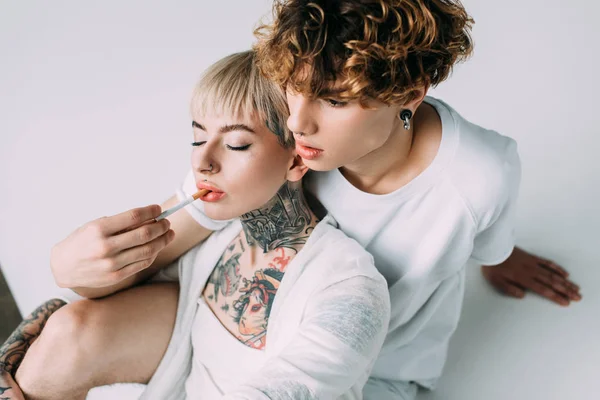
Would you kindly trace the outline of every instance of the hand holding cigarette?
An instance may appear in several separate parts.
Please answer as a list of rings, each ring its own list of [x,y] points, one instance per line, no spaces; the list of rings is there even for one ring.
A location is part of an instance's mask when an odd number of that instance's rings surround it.
[[[56,282],[60,287],[71,288],[99,288],[114,285],[148,267],[153,263],[157,255],[175,238],[175,232],[170,229],[170,223],[166,217],[207,193],[207,190],[201,190],[179,204],[163,212],[158,204],[129,210],[119,214],[94,220],[83,225],[65,239],[54,246],[51,253],[51,268]]]

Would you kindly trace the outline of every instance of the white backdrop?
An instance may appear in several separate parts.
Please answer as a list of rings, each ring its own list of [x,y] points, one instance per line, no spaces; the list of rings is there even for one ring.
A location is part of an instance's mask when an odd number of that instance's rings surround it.
[[[0,263],[22,313],[28,312],[56,292],[49,269],[49,248],[85,221],[139,206],[163,201],[172,194],[189,165],[191,134],[188,103],[191,91],[203,68],[224,55],[249,48],[253,40],[252,30],[259,18],[268,13],[271,1],[117,1],[91,2],[37,0],[25,2],[0,1]],[[582,285],[583,302],[564,309],[533,297],[521,302],[496,296],[484,283],[475,267],[471,272],[462,321],[451,348],[447,371],[438,392],[427,399],[592,399],[592,377],[600,373],[600,307],[598,262],[600,258],[600,180],[596,154],[600,148],[598,129],[600,118],[594,99],[600,88],[597,70],[600,29],[595,25],[600,5],[586,0],[508,0],[500,1],[464,0],[464,4],[475,19],[475,56],[457,68],[452,78],[433,92],[474,122],[517,139],[523,164],[518,228],[519,245],[556,260],[572,272],[573,279]]]

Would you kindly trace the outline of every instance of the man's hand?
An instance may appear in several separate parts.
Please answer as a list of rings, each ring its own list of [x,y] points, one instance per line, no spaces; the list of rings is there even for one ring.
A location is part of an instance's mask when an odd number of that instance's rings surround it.
[[[14,379],[8,372],[4,371],[0,371],[0,400],[25,400],[25,398],[19,387]]]
[[[571,301],[579,301],[581,298],[579,286],[568,280],[569,273],[553,262],[536,256],[516,247],[511,256],[504,262],[495,266],[482,266],[482,272],[485,278],[497,289],[507,295],[519,298],[523,298],[528,289],[563,306],[568,306]]]

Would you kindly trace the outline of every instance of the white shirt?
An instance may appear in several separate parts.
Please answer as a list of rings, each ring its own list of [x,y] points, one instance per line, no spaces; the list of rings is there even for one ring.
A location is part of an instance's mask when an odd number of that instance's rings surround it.
[[[515,243],[513,233],[515,206],[520,180],[520,164],[515,141],[470,123],[444,102],[428,96],[425,101],[436,109],[442,121],[442,136],[438,153],[428,168],[405,186],[389,194],[377,195],[362,192],[348,182],[338,170],[310,173],[305,179],[305,186],[338,222],[341,229],[349,236],[355,239],[373,255],[376,266],[387,280],[391,299],[391,319],[387,338],[371,376],[392,382],[414,381],[427,388],[434,388],[445,362],[448,342],[457,325],[464,291],[464,267],[469,258],[486,265],[499,264],[511,254]],[[211,220],[204,215],[201,201],[186,208],[198,222],[209,229],[220,229],[224,222]],[[395,398],[390,392],[381,392],[380,386],[365,388],[365,398],[379,400]],[[193,194],[196,190],[191,172],[179,192]]]
[[[318,223],[304,246],[288,265],[273,302],[269,318],[265,350],[246,350],[264,352],[264,357],[246,351],[227,339],[236,340],[220,323],[210,311],[198,301],[209,277],[225,249],[242,229],[239,220],[234,221],[185,254],[173,265],[161,271],[155,280],[180,280],[180,290],[175,328],[166,352],[140,400],[170,400],[190,398],[239,400],[298,399],[330,399],[361,400],[363,387],[386,336],[390,307],[386,281],[373,264],[372,257],[359,244],[342,233],[331,216],[327,216]],[[237,374],[226,374],[228,366],[232,372],[254,362],[256,368]],[[209,333],[205,334],[204,327],[210,323]],[[213,351],[221,346],[225,354]]]
[[[186,382],[186,398],[191,399],[219,399],[225,394],[234,391],[240,383],[251,379],[254,374],[262,369],[267,359],[265,351],[249,347],[241,342],[226,329],[214,314],[201,295],[198,299],[198,306],[192,328],[191,337],[193,349],[193,357],[191,373]]]

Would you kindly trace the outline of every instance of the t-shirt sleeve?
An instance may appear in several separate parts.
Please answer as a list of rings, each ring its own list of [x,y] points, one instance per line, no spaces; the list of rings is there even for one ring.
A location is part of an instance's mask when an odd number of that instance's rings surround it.
[[[521,165],[517,150],[516,141],[512,140],[507,148],[505,160],[503,164],[500,184],[503,189],[501,199],[491,218],[484,222],[474,240],[474,246],[471,258],[478,263],[485,265],[496,265],[501,263],[507,259],[513,251],[515,243],[516,206],[521,178]]]
[[[201,200],[197,200],[185,207],[186,211],[202,226],[210,230],[217,231],[222,229],[229,224],[232,220],[213,220],[206,215],[204,209],[204,204]],[[176,191],[176,195],[179,201],[183,201],[183,200],[197,192],[194,176],[192,171],[190,170],[181,185]]]
[[[389,295],[384,279],[378,280],[364,276],[355,276],[334,284],[316,294],[307,306],[304,317],[299,330],[282,352],[268,361],[254,378],[222,397],[227,400],[270,399],[330,399],[337,398],[347,391],[370,370],[382,346],[389,323],[390,307]]]

